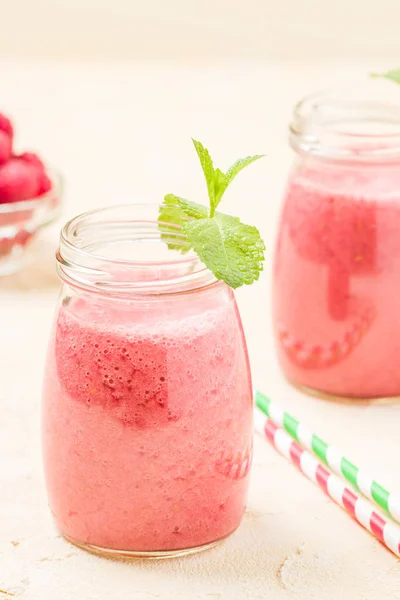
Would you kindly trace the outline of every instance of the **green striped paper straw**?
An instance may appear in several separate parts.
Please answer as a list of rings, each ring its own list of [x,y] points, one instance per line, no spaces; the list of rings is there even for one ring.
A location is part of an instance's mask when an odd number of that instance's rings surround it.
[[[257,407],[277,425],[283,428],[294,440],[298,442],[306,449],[312,452],[326,465],[334,472],[352,484],[354,488],[371,500],[393,518],[396,522],[400,523],[400,499],[397,498],[352,462],[345,457],[335,448],[327,443],[309,430],[293,416],[286,412],[277,404],[272,401],[259,391],[256,391],[255,400]]]

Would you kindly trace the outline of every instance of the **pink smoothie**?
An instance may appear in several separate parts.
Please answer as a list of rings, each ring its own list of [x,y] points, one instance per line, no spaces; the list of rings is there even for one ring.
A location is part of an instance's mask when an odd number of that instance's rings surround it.
[[[199,546],[224,537],[239,526],[245,507],[252,450],[252,395],[250,374],[242,328],[231,292],[224,286],[219,292],[188,294],[174,301],[160,299],[150,303],[99,299],[93,294],[64,300],[56,320],[46,373],[44,403],[44,455],[51,510],[61,532],[73,540],[110,549],[138,551],[172,550]]]
[[[397,165],[366,166],[321,166],[301,167],[293,175],[289,183],[277,247],[274,277],[274,317],[280,362],[288,378],[297,384],[335,395],[358,398],[386,397],[400,394],[400,323],[399,312],[400,274],[400,169]]]

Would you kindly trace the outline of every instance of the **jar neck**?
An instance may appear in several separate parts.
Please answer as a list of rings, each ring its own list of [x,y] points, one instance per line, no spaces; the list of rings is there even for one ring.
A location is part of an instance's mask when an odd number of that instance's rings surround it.
[[[69,221],[61,231],[59,249],[57,253],[57,270],[61,279],[70,286],[106,295],[125,296],[147,296],[188,293],[214,285],[220,284],[195,254],[187,249],[185,238],[178,225],[158,222],[159,205],[132,204],[97,210],[83,214]]]
[[[400,161],[400,87],[388,82],[384,83],[389,85],[390,90],[377,84],[348,90],[323,92],[307,97],[296,105],[290,127],[290,144],[298,153],[324,159],[351,162],[379,163]]]

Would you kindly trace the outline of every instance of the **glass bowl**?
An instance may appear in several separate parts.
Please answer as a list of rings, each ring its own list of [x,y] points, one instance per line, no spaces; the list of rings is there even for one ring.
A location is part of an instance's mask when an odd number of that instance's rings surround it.
[[[53,169],[48,169],[47,173],[52,183],[52,189],[37,198],[11,203],[0,204],[0,276],[7,275],[17,272],[27,261],[31,243],[41,229],[55,220],[60,212],[62,201],[62,178],[60,173]]]

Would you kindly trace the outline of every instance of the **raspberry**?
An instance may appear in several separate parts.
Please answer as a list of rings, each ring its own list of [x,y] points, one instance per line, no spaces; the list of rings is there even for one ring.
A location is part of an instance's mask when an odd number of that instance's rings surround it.
[[[12,150],[12,141],[11,139],[4,131],[0,130],[0,165],[1,165],[7,162],[10,158]]]
[[[7,135],[10,139],[12,141],[14,133],[13,128],[11,122],[4,114],[0,113],[0,131],[1,131],[7,134]]]
[[[0,167],[0,203],[11,203],[33,198],[37,195],[40,181],[40,173],[36,167],[24,161],[12,157],[8,162]]]
[[[36,153],[30,152],[26,152],[20,155],[15,155],[14,158],[20,160],[36,169],[39,175],[39,183],[38,190],[36,195],[40,196],[48,192],[52,187],[52,183],[45,170],[46,169],[44,164],[40,157]]]
[[[39,187],[37,194],[39,196],[44,194],[50,191],[52,187],[52,183],[50,179],[45,172],[43,172],[40,178]]]
[[[15,157],[21,159],[37,167],[41,172],[45,172],[45,166],[43,162],[38,155],[32,152],[25,152]]]

